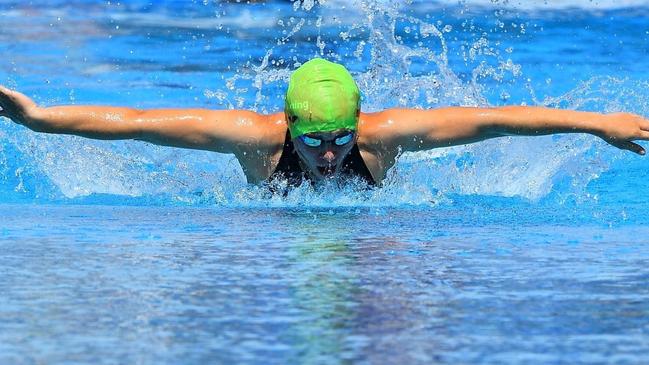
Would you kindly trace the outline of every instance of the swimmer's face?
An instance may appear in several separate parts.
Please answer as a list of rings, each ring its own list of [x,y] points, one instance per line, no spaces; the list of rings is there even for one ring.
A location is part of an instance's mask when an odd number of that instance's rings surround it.
[[[344,129],[327,132],[308,133],[293,139],[295,149],[305,166],[314,177],[320,179],[336,175],[341,169],[343,160],[352,149],[357,139],[357,134],[355,131]]]

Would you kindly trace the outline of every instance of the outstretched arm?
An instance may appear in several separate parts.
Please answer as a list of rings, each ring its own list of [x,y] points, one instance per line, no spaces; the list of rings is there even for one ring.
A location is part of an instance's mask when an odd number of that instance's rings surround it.
[[[266,116],[243,110],[231,110],[217,111],[201,109],[174,109],[140,110],[128,108],[99,106],[61,106],[45,108],[38,107],[31,99],[20,93],[0,86],[0,116],[6,117],[37,132],[78,135],[83,137],[106,140],[123,139],[137,139],[161,145],[197,149],[209,150],[217,152],[240,154],[259,142],[258,148],[263,148],[263,141],[268,130],[265,126]]]
[[[392,109],[374,114],[377,127],[373,128],[375,139],[381,138],[385,148],[400,148],[405,151],[416,151],[476,142],[495,137],[514,135],[525,135],[530,136],[560,133],[587,133],[595,135],[616,147],[644,155],[645,150],[631,140],[649,140],[649,120],[637,115],[626,113],[604,114],[545,108],[541,107],[511,106],[494,108],[474,108],[454,107],[429,110],[401,109]]]

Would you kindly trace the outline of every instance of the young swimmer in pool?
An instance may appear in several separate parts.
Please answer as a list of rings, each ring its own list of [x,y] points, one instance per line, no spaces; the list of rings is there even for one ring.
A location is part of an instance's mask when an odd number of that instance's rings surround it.
[[[141,110],[117,107],[87,106],[64,106],[41,108],[24,95],[0,86],[0,114],[37,132],[67,134],[103,140],[134,139],[161,145],[235,154],[241,164],[249,183],[259,183],[281,175],[295,186],[304,179],[319,181],[330,177],[356,175],[372,184],[381,183],[401,151],[417,151],[476,142],[495,137],[517,135],[544,135],[556,133],[589,133],[597,136],[616,147],[644,155],[646,150],[631,140],[649,140],[649,120],[637,115],[625,113],[607,114],[518,106],[491,108],[453,107],[428,110],[404,109],[390,109],[374,113],[360,113],[359,91],[351,75],[343,66],[320,59],[313,59],[300,67],[291,75],[283,112],[268,115],[242,110],[171,109]]]

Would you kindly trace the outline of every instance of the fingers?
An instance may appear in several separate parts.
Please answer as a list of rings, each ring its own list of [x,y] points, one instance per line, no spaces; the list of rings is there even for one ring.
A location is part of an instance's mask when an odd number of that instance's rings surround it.
[[[640,129],[643,131],[649,132],[649,120],[643,119],[640,123]]]
[[[6,92],[10,91],[1,85],[0,86],[0,116],[4,117],[8,117],[8,112],[7,108],[11,105],[11,102]]]
[[[11,98],[12,91],[1,85],[0,86],[0,107],[2,110],[2,112],[6,112],[6,110],[13,102]]]
[[[641,115],[636,114],[632,114],[634,120],[637,124],[640,130],[644,131],[649,132],[649,119],[648,119]]]
[[[0,111],[1,115],[15,120],[16,116],[25,115],[29,112],[28,111],[36,107],[36,104],[27,96],[19,92],[11,90],[1,85],[0,86]]]
[[[7,100],[12,91],[9,89],[1,85],[0,86],[0,102]]]
[[[632,124],[642,131],[649,132],[649,120],[643,116],[638,114],[628,113],[614,113],[609,115],[613,118],[610,125],[622,125],[631,123]]]
[[[32,101],[28,97],[21,93],[7,88],[1,85],[0,86],[0,102],[6,101],[13,102],[21,102],[25,99]]]
[[[637,139],[648,140],[649,140],[649,132],[642,130],[638,133]],[[636,139],[635,137],[634,139]]]
[[[0,107],[3,107],[3,110],[6,102],[7,97],[7,93],[8,89],[7,89],[1,85],[0,86]]]
[[[645,155],[646,151],[643,147],[635,143],[629,141],[625,141],[625,142],[616,143],[615,146],[621,149],[629,150],[630,151],[640,155]]]

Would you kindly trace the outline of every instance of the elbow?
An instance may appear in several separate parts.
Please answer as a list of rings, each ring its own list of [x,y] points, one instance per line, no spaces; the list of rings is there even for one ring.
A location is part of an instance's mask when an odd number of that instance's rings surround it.
[[[118,130],[122,127],[125,130],[121,133],[127,138],[138,140],[148,141],[150,137],[146,127],[148,123],[145,123],[146,111],[138,109],[127,109],[125,112],[118,116],[116,116],[116,120],[121,120],[122,126],[115,125],[115,129]]]

